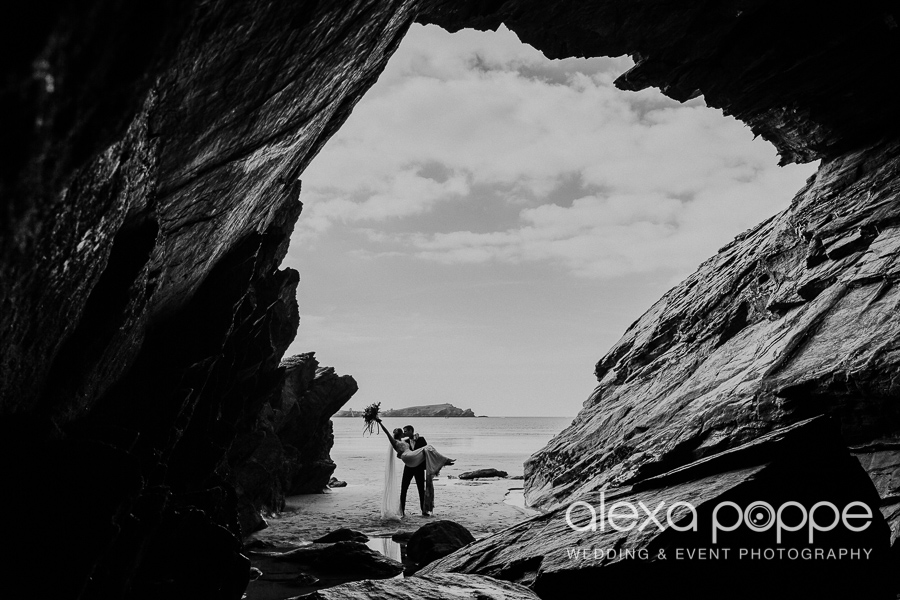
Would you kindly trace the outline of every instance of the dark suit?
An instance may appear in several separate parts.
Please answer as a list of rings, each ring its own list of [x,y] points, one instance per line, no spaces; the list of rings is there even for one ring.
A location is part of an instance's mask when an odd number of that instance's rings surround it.
[[[402,477],[400,500],[400,507],[402,512],[405,512],[407,494],[410,483],[413,478],[415,479],[420,502],[420,507],[423,513],[425,510],[425,460],[421,465],[414,467],[410,467],[404,466]],[[426,446],[427,442],[424,437],[420,436],[414,443],[413,450]]]

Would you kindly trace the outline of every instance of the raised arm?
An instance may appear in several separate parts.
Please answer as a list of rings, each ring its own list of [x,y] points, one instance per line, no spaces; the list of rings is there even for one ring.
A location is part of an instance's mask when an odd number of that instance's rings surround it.
[[[400,452],[399,443],[387,429],[382,423],[381,419],[376,419],[379,425],[384,432],[395,451]]]

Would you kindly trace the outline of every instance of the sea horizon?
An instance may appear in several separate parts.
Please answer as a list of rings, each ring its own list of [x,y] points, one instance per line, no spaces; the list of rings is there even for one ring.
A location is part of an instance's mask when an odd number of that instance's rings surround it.
[[[454,477],[463,472],[484,468],[494,468],[505,471],[512,477],[524,474],[524,461],[541,449],[554,437],[571,424],[571,417],[533,416],[488,416],[484,417],[401,417],[385,418],[385,426],[389,428],[410,425],[440,452],[457,460],[457,464],[442,471],[442,477]],[[331,451],[331,458],[337,465],[334,476],[350,485],[381,485],[389,444],[382,432],[372,436],[364,432],[364,422],[359,416],[356,422],[349,418],[333,419],[334,445]]]
[[[429,419],[450,418],[456,419],[491,418],[539,418],[562,419],[574,419],[577,415],[495,415],[456,416],[436,416],[418,416],[409,418],[425,418]],[[360,415],[339,415],[335,414],[331,418],[360,418]],[[384,409],[387,410],[402,410],[400,409]]]

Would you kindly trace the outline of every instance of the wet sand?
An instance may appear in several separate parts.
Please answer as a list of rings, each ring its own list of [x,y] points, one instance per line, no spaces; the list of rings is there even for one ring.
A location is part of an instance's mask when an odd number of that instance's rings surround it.
[[[376,484],[359,484],[330,490],[322,494],[289,497],[285,512],[268,518],[269,527],[251,537],[273,545],[260,552],[248,552],[251,562],[265,574],[259,580],[251,582],[245,595],[245,600],[277,600],[307,593],[326,585],[333,585],[353,580],[337,578],[314,585],[301,584],[296,578],[298,572],[295,566],[271,561],[266,555],[271,552],[282,552],[308,544],[313,540],[342,527],[358,530],[370,536],[370,547],[396,560],[402,560],[400,546],[390,541],[389,536],[398,532],[413,532],[426,523],[444,519],[454,521],[464,526],[477,538],[482,538],[538,513],[522,506],[522,481],[496,478],[465,481],[443,475],[435,480],[435,511],[432,517],[422,517],[418,509],[418,498],[415,485],[411,486],[408,502],[413,509],[402,521],[380,519],[382,489]]]

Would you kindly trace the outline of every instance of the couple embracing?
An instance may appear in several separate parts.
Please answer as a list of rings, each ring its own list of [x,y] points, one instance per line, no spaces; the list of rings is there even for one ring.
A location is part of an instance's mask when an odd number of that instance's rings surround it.
[[[382,512],[382,519],[398,519],[404,517],[407,492],[411,481],[415,479],[423,516],[430,516],[434,506],[434,494],[433,479],[440,471],[443,466],[452,465],[455,461],[442,455],[421,436],[415,433],[413,427],[408,425],[402,429],[397,428],[390,432],[379,419],[375,418],[391,444],[388,450],[385,472],[385,487],[383,495]],[[402,484],[398,485],[396,474],[397,458],[404,464]]]

